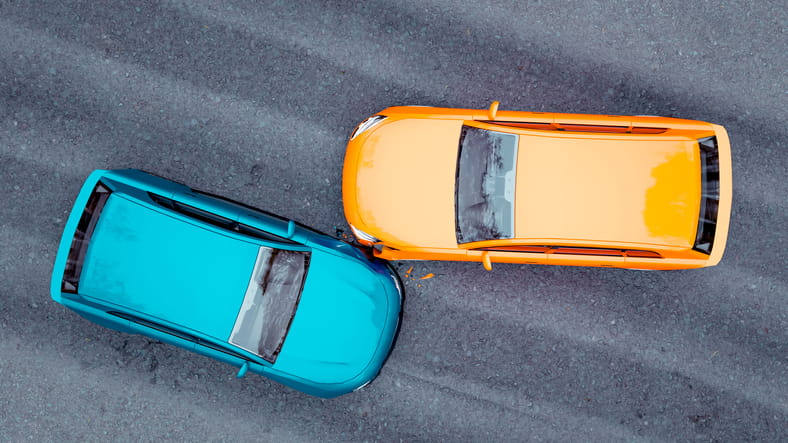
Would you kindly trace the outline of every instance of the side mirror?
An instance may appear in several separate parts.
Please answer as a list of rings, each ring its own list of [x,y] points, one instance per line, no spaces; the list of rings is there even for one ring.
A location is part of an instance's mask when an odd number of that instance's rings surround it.
[[[236,376],[236,378],[240,378],[244,377],[247,372],[249,368],[249,362],[247,361],[246,360],[240,368]]]
[[[489,255],[489,251],[484,251],[482,254],[482,262],[485,270],[490,271],[492,270],[492,265],[491,260]]]
[[[294,221],[290,220],[288,223],[287,229],[287,233],[286,238],[290,239],[291,238],[292,238],[295,232],[295,226],[296,228]]]
[[[499,101],[493,101],[490,106],[488,112],[488,119],[491,120],[495,120],[499,105]]]

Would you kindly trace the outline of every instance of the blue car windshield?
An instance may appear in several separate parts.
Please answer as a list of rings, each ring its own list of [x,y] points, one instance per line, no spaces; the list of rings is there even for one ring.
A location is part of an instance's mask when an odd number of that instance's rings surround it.
[[[230,337],[230,343],[259,356],[269,362],[274,363],[282,347],[300,299],[309,263],[310,253],[306,251],[298,251],[282,250],[260,246],[255,265],[239,312]]]
[[[456,235],[458,244],[497,239],[513,238],[514,234],[514,204],[515,172],[519,137],[515,134],[487,130],[463,125],[460,137],[455,193],[456,203]]]

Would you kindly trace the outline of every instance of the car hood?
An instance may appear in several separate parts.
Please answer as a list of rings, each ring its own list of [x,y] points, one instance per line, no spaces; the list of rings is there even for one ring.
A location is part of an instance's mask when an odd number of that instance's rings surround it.
[[[390,323],[395,322],[398,310],[380,276],[358,262],[315,249],[311,256],[309,269],[298,306],[287,336],[273,368],[279,371],[299,376],[317,383],[339,383],[347,381],[362,373],[367,366],[377,358],[382,359],[380,347],[391,329]]]
[[[152,316],[224,340],[229,336],[242,301],[255,261],[258,249],[257,245],[223,235],[181,220],[130,200],[119,194],[113,194],[105,205],[90,242],[83,267],[80,285],[80,294]]]
[[[455,181],[459,138],[462,120],[416,119],[396,119],[383,122],[368,133],[364,133],[349,143],[344,174],[352,175],[342,197],[348,199],[345,208],[356,208],[357,213],[351,215],[349,219],[360,219],[362,226],[356,226],[391,245],[430,247],[456,247],[455,224]]]

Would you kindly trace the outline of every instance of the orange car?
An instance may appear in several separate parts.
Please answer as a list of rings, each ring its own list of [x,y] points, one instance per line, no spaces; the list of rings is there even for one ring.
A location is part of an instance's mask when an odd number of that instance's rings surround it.
[[[362,122],[351,135],[344,164],[343,193],[345,215],[359,243],[374,247],[374,255],[385,259],[479,261],[489,270],[492,262],[547,264],[652,269],[693,268],[716,265],[723,256],[731,211],[732,177],[729,139],[723,126],[697,121],[649,116],[621,116],[498,111],[498,101],[485,110],[413,107],[390,107]]]

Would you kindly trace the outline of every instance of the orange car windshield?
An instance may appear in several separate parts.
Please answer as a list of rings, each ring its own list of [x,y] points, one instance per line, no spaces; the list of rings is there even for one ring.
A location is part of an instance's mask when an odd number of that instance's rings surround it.
[[[487,240],[512,238],[514,234],[514,196],[518,135],[493,131],[463,125],[460,137],[455,193],[456,225],[457,242],[461,244]]]
[[[706,254],[710,254],[714,242],[720,195],[719,156],[716,137],[707,137],[699,140],[701,164],[702,195],[700,203],[700,212],[695,244],[693,249]]]

